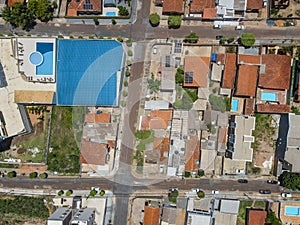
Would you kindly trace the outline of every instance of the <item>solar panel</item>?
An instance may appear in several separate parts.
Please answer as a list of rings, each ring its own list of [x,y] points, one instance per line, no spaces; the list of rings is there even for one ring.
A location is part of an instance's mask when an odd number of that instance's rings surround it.
[[[84,3],[83,8],[87,10],[93,9],[93,5],[91,4],[85,4]]]
[[[170,56],[169,55],[165,57],[165,67],[170,67]]]
[[[90,4],[90,0],[86,0],[86,4]]]
[[[175,43],[174,53],[181,53],[182,45],[182,43]]]
[[[186,72],[185,75],[185,83],[188,84],[192,84],[193,82],[193,72]]]

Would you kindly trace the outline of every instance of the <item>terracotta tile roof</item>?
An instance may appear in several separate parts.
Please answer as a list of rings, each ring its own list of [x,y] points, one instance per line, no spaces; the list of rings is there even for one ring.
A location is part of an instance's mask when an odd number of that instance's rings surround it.
[[[217,54],[217,58],[216,60],[217,64],[218,62],[223,65],[225,64],[225,54]]]
[[[290,111],[290,106],[285,104],[259,104],[255,105],[257,106],[257,112],[268,113],[289,113]]]
[[[174,13],[183,14],[184,6],[184,1],[182,0],[164,0],[163,3],[163,11],[161,11],[165,14]]]
[[[148,116],[144,116],[142,117],[141,128],[142,130],[157,129],[167,129],[167,128],[169,125],[168,121],[169,122],[172,118],[172,110],[152,110],[150,115]]]
[[[247,115],[253,115],[254,113],[254,109],[255,101],[254,97],[253,99],[247,98],[246,100],[245,98],[244,110],[244,114]]]
[[[7,0],[7,5],[8,7],[12,7],[14,3],[18,2],[23,3],[24,3],[24,0]]]
[[[218,131],[218,143],[226,143],[227,135],[227,128],[223,127],[221,128],[219,128]]]
[[[87,4],[91,5],[92,5],[92,9],[86,9],[86,5],[87,3],[86,0],[72,0],[68,3],[67,10],[67,16],[78,16],[79,11],[80,12],[83,13],[87,13],[100,14],[102,11],[102,1],[100,0],[89,0],[90,3]]]
[[[263,4],[263,0],[247,0],[247,4],[246,9],[249,10],[258,10],[262,9]]]
[[[251,225],[265,225],[265,220],[267,216],[267,212],[263,210],[261,210],[249,209],[248,212],[248,223],[246,224]]]
[[[258,55],[251,55],[239,54],[238,57],[238,63],[241,63],[242,62],[246,64],[254,64],[259,65],[260,63],[260,56]]]
[[[227,53],[225,59],[225,64],[223,76],[222,81],[222,88],[226,88],[233,89],[234,85],[235,74],[236,68],[236,54],[232,53]]]
[[[154,140],[153,145],[153,149],[158,150],[159,150],[160,154],[160,161],[164,161],[163,160],[168,158],[164,156],[164,155],[169,152],[169,146],[170,142],[169,138],[159,138],[155,137]]]
[[[273,89],[278,89],[287,90],[290,88],[290,84],[291,62],[291,57],[286,55],[279,55],[270,54],[266,55],[262,55],[262,64],[265,64],[265,73],[261,73],[259,77],[259,86],[264,88]]]
[[[94,113],[89,113],[85,115],[85,122],[92,123],[110,123],[111,121],[111,117],[110,113],[102,113],[98,114]]]
[[[215,6],[215,1],[213,0],[192,0],[194,1],[190,2],[190,13],[198,13],[203,12],[204,9],[209,8],[214,8]]]
[[[160,208],[155,208],[147,206],[145,206],[144,209],[144,221],[143,225],[159,225],[160,215]]]
[[[240,96],[255,96],[256,92],[257,81],[258,75],[258,66],[242,65],[241,64],[238,68],[237,84],[236,87],[235,95]]]
[[[106,151],[107,145],[105,144],[101,144],[93,142],[91,142],[87,139],[85,139],[83,138],[81,142],[80,159],[80,163],[83,164],[104,165],[105,165],[106,155]]]
[[[184,76],[184,86],[187,87],[207,87],[208,79],[208,74],[210,70],[210,57],[190,56],[186,56],[184,59],[184,71],[185,75],[188,72],[193,72],[193,82],[190,84],[186,83],[186,80]]]
[[[216,18],[217,10],[216,8],[205,8],[203,12],[203,14],[202,18],[205,19],[212,19]]]
[[[187,140],[186,149],[186,155],[185,170],[188,171],[197,170],[199,169],[200,151],[200,141],[198,137],[199,136],[189,136],[191,137]],[[197,163],[198,161],[198,165]]]

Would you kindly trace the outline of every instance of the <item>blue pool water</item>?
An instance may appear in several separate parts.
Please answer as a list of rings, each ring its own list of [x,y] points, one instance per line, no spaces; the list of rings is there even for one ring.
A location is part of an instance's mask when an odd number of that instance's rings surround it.
[[[285,209],[285,215],[294,216],[299,216],[300,212],[299,214],[299,207],[290,206],[286,206]]]
[[[106,16],[116,16],[116,12],[106,12]]]
[[[233,99],[232,102],[231,106],[231,110],[237,112],[238,110],[238,105],[239,101],[237,99]]]
[[[277,93],[273,92],[262,92],[261,95],[261,100],[266,101],[277,101]]]
[[[43,56],[43,60],[42,63],[36,66],[36,75],[53,75],[53,43],[44,43],[38,42],[36,45],[36,50]]]

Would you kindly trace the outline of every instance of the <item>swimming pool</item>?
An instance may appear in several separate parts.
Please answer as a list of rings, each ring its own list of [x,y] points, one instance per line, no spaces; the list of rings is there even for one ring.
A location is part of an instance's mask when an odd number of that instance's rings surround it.
[[[37,44],[36,42],[36,48],[37,52],[41,54],[43,58],[43,60],[40,64],[36,65],[36,75],[52,75],[54,74],[53,69],[53,43],[38,42]]]
[[[261,95],[261,100],[266,101],[277,101],[277,93],[275,92],[262,92]]]
[[[106,12],[106,14],[104,15],[109,16],[116,16],[116,12]]]
[[[43,57],[41,53],[39,52],[32,52],[29,57],[30,62],[34,65],[37,66],[41,64],[42,64],[43,60]]]
[[[232,102],[231,107],[231,111],[233,111],[237,112],[238,110],[238,106],[239,100],[237,99],[233,99]]]
[[[299,214],[299,207],[290,206],[286,206],[285,209],[285,215],[294,216],[299,216],[300,212]]]

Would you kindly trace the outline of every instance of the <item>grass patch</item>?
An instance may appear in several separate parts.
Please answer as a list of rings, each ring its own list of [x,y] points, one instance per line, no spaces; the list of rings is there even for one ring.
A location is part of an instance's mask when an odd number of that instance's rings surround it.
[[[40,219],[45,221],[49,215],[49,209],[45,206],[44,202],[44,198],[36,197],[14,196],[2,196],[0,199],[0,212],[1,216],[0,220],[0,224],[12,225],[19,224],[23,224],[34,219]]]
[[[53,109],[51,129],[51,134],[50,145],[53,149],[48,156],[48,170],[66,174],[71,174],[78,173],[80,168],[79,162],[80,150],[79,146],[81,141],[84,117],[87,111],[87,107],[54,107]]]
[[[254,208],[265,209],[266,207],[266,202],[264,201],[257,201],[243,200],[245,201],[240,201],[240,203],[238,215],[238,220],[237,220],[239,225],[243,225],[245,224],[246,214],[246,209],[251,207]]]

